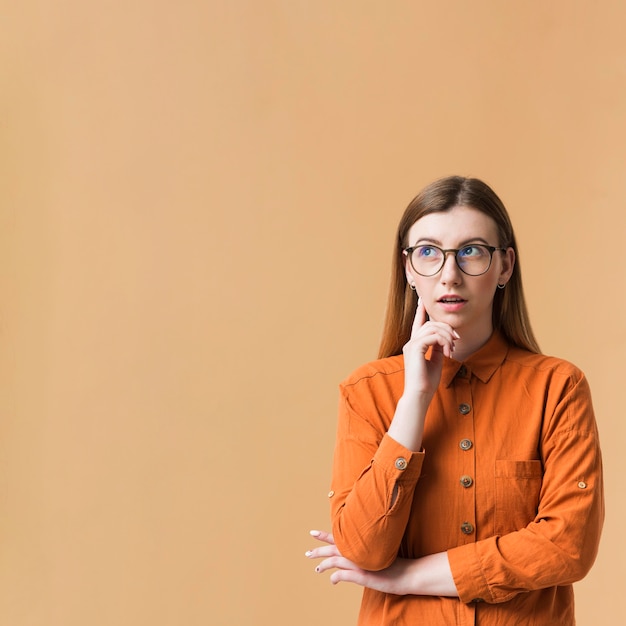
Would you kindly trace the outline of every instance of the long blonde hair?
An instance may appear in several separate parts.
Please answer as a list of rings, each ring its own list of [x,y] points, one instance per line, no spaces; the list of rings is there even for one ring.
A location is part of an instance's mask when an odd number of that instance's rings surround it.
[[[407,239],[409,230],[421,217],[431,213],[448,211],[456,206],[467,206],[478,210],[492,218],[497,226],[500,247],[513,247],[516,260],[512,275],[505,289],[495,290],[493,310],[493,328],[500,331],[511,344],[539,354],[540,350],[531,327],[523,292],[519,254],[510,218],[501,200],[490,187],[479,179],[452,176],[437,180],[426,187],[409,203],[399,223],[395,243],[391,279],[385,323],[379,351],[379,358],[401,354],[403,347],[409,339],[417,304],[415,294],[410,288],[406,280],[404,250],[409,244]]]

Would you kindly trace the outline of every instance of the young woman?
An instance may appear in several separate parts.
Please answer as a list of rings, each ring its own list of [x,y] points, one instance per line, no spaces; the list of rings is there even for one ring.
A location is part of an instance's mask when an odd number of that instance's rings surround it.
[[[430,184],[408,206],[398,228],[389,303],[379,359],[356,370],[342,385],[331,493],[332,534],[313,530],[311,534],[324,544],[306,553],[309,558],[323,558],[316,571],[333,570],[331,582],[350,581],[365,587],[358,623],[363,626],[424,624],[449,626],[455,624],[561,626],[575,624],[572,583],[584,577],[595,559],[604,515],[601,455],[589,388],[583,373],[568,362],[541,354],[530,327],[523,294],[518,251],[510,220],[503,204],[490,187],[476,179],[449,177]]]

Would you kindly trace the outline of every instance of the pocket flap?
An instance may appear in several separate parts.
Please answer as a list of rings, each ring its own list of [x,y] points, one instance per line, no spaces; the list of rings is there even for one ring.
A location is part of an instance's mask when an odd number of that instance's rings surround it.
[[[543,471],[541,460],[527,460],[523,461],[509,460],[496,460],[495,465],[495,476],[501,478],[538,478],[542,477]]]

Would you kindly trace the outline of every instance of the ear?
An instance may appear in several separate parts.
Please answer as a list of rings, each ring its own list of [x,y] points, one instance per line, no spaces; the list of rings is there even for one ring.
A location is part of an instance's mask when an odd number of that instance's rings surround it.
[[[502,268],[499,277],[498,284],[506,284],[510,279],[512,275],[515,263],[515,251],[510,246],[502,255]]]
[[[410,261],[406,252],[403,252],[404,260],[404,267],[406,279],[409,285],[414,285],[415,281],[412,275]]]

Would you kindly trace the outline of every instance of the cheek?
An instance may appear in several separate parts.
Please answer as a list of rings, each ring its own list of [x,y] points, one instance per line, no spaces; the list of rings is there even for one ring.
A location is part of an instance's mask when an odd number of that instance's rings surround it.
[[[485,276],[485,280],[481,281],[481,282],[477,287],[477,291],[482,297],[486,299],[493,300],[496,292],[497,286],[497,276],[494,277],[490,276]]]
[[[417,294],[422,298],[429,299],[432,292],[432,287],[430,282],[423,277],[413,273],[412,278],[415,285]]]

